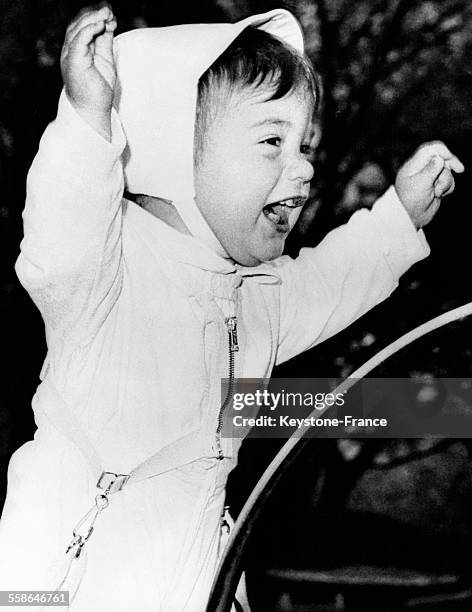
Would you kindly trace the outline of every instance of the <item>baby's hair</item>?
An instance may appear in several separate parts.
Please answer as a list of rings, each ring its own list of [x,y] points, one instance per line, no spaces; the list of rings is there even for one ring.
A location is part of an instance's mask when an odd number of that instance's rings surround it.
[[[195,131],[195,158],[197,163],[204,146],[206,130],[219,111],[227,106],[232,95],[247,90],[249,94],[254,93],[258,87],[264,86],[268,93],[266,100],[277,100],[294,91],[300,91],[311,97],[315,112],[319,106],[321,89],[317,76],[308,60],[295,49],[269,33],[249,25],[204,73],[199,79]]]

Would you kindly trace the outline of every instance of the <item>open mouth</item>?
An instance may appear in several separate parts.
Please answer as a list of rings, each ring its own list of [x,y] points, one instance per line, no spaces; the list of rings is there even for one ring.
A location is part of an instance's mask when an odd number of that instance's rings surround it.
[[[278,231],[288,231],[290,228],[289,222],[290,210],[304,205],[306,198],[302,197],[295,197],[283,200],[264,206],[263,211],[268,220],[272,222],[276,227]]]

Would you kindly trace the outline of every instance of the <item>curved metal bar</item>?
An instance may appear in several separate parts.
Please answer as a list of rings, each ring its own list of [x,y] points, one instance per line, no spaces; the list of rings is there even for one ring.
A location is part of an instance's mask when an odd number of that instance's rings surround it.
[[[220,562],[213,584],[206,612],[230,612],[231,606],[240,576],[243,553],[253,527],[266,501],[282,477],[305,446],[308,440],[305,435],[311,427],[307,426],[297,430],[296,435],[290,437],[269,465],[254,488],[241,511],[234,526],[229,540]],[[344,393],[388,358],[423,336],[441,327],[472,314],[472,301],[440,315],[417,327],[401,337],[380,351],[355,371],[336,388],[332,393]],[[325,406],[322,410],[316,409],[309,416],[321,417],[330,407]]]

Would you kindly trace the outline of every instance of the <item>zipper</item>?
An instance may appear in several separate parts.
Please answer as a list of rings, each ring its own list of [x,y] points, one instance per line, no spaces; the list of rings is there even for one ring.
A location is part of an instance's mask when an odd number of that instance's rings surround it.
[[[220,517],[220,534],[218,548],[218,557],[220,557],[227,546],[231,531],[231,518],[229,512],[230,506],[225,505],[222,513]]]
[[[231,529],[230,523],[228,521],[230,505],[225,505],[221,517],[221,531],[227,533],[225,534],[229,536]]]
[[[237,332],[237,316],[232,316],[225,319],[228,335],[229,362],[228,375],[229,382],[227,394],[218,414],[218,417],[216,433],[216,442],[217,458],[221,461],[224,457],[221,442],[221,433],[223,422],[223,414],[228,405],[233,394],[234,386],[235,362],[235,358],[234,353],[239,351]]]

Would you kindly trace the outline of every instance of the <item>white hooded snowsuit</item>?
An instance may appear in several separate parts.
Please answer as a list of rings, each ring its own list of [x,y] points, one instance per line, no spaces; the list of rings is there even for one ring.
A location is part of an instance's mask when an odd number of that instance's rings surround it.
[[[401,274],[429,252],[422,233],[416,231],[392,188],[373,207],[355,213],[348,224],[332,232],[316,249],[305,248],[295,260],[285,256],[256,268],[243,268],[222,257],[217,241],[193,202],[193,137],[198,77],[250,22],[302,49],[300,27],[289,13],[278,10],[234,24],[193,25],[133,31],[116,38],[118,85],[110,144],[81,119],[62,93],[56,120],[47,128],[29,174],[27,203],[24,213],[24,237],[16,268],[19,278],[42,313],[46,329],[48,353],[33,406],[38,429],[33,440],[22,446],[10,460],[7,498],[0,526],[0,589],[54,589],[51,577],[62,562],[75,525],[94,503],[98,469],[124,474],[170,443],[188,436],[150,470],[155,473],[112,494],[79,558],[81,583],[71,608],[75,612],[203,612],[219,556],[221,516],[228,473],[235,465],[240,440],[219,439],[220,381],[228,376],[228,317],[236,316],[239,350],[234,356],[237,377],[268,378],[274,367],[340,331],[392,292]],[[183,235],[132,202],[122,199],[125,180],[128,191],[171,199],[194,236]],[[66,428],[85,431],[91,448],[87,458]]]

